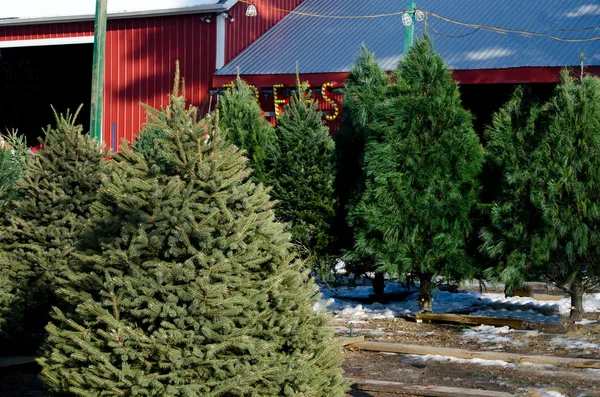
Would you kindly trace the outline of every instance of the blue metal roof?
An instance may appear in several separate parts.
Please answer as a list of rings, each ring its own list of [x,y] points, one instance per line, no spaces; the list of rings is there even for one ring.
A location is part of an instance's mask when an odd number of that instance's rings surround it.
[[[298,60],[302,74],[315,73],[348,72],[359,53],[361,43],[365,43],[368,49],[373,52],[383,68],[389,71],[395,68],[403,52],[404,29],[400,15],[371,18],[327,18],[290,14],[282,20],[219,71],[216,75],[236,75],[239,67],[241,75],[264,74],[293,74]],[[518,33],[503,34],[448,22],[429,14],[427,20],[427,30],[434,41],[436,49],[443,56],[450,68],[455,70],[500,69],[519,67],[558,67],[579,65],[581,52],[585,55],[586,65],[600,66],[600,40],[580,42],[564,42],[545,37],[525,36]],[[590,0],[418,0],[417,8],[452,20],[470,24],[489,25],[518,30],[536,32],[568,39],[588,39],[600,36],[600,19],[600,5]],[[299,12],[326,15],[349,16],[400,13],[404,10],[405,0],[306,0],[294,11]],[[416,36],[423,35],[424,22],[416,22]]]

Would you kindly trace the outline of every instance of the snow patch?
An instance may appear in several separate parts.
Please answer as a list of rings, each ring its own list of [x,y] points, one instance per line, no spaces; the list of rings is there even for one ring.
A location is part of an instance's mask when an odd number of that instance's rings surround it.
[[[583,340],[570,338],[556,337],[549,342],[553,344],[566,347],[570,349],[600,349],[600,345],[588,342]]]
[[[581,321],[575,323],[578,325],[586,325],[596,323],[598,322],[595,320],[584,319]]]
[[[470,313],[471,315],[512,319],[518,319],[531,322],[550,324],[559,323],[560,319],[559,313],[563,315],[569,315],[571,305],[569,297],[554,302],[538,301],[530,297],[511,297],[507,298],[501,293],[489,293],[467,292],[452,293],[436,290],[434,294],[433,311],[439,313]],[[315,311],[321,311],[325,310],[339,319],[346,320],[359,320],[384,319],[412,315],[419,312],[417,297],[418,291],[407,289],[405,285],[386,281],[385,294],[413,293],[403,301],[386,304],[375,303],[369,304],[356,302],[359,300],[366,300],[373,292],[371,285],[361,285],[353,287],[346,287],[330,288],[324,285],[320,285],[322,296],[314,306]],[[589,312],[600,312],[600,293],[596,294],[588,294],[584,296],[584,311]],[[557,312],[550,315],[543,314]],[[508,305],[512,310],[505,308]],[[499,306],[504,308],[494,308]]]
[[[505,343],[518,344],[515,340],[511,338],[506,336],[501,336],[511,333],[510,328],[506,326],[504,327],[496,327],[490,326],[482,325],[480,326],[463,330],[463,335],[468,338],[477,340],[482,343]]]
[[[498,366],[506,368],[518,368],[517,364],[507,362],[499,360],[488,360],[475,358],[471,359],[465,359],[435,355],[407,355],[406,357],[413,361],[423,361],[450,362],[464,364],[475,364],[485,366]]]
[[[549,316],[534,310],[524,310],[516,309],[518,310],[499,309],[497,310],[481,310],[470,313],[474,316],[491,317],[499,318],[514,319],[538,323],[551,324],[556,324],[560,322],[560,317],[557,313]]]

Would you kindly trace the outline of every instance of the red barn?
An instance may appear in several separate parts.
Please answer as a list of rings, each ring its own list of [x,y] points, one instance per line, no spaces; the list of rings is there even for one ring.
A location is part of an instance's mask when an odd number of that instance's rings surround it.
[[[247,4],[231,0],[108,0],[108,11],[103,128],[103,141],[110,147],[116,150],[121,138],[132,139],[145,121],[145,114],[140,102],[156,107],[164,105],[172,86],[176,61],[180,62],[181,72],[186,81],[186,97],[206,113],[215,107],[216,96],[209,95],[214,72],[229,61],[286,15],[283,11],[274,10],[273,5],[287,10],[295,7],[303,0],[263,0],[257,5],[258,17],[246,17]],[[44,125],[52,122],[51,103],[60,113],[69,108],[73,110],[83,103],[84,107],[78,119],[86,125],[89,121],[95,0],[64,0],[57,2],[42,0],[21,0],[0,7],[0,128],[19,128],[32,144]]]

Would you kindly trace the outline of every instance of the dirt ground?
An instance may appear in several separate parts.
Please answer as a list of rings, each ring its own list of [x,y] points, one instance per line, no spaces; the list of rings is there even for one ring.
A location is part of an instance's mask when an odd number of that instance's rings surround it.
[[[513,353],[528,355],[545,355],[578,358],[600,359],[600,349],[575,348],[556,343],[557,340],[575,340],[600,345],[600,313],[588,313],[586,319],[599,321],[598,323],[585,326],[579,326],[565,333],[556,333],[532,331],[515,331],[501,335],[513,339],[515,343],[487,342],[465,336],[464,331],[473,327],[448,324],[419,324],[399,318],[368,321],[354,325],[352,332],[357,335],[364,334],[367,339],[377,341],[451,348],[459,348],[471,350],[482,350]],[[346,321],[334,321],[334,325],[338,328],[339,335],[347,336],[349,332]]]
[[[584,369],[575,369],[537,365],[486,366],[478,363],[461,363],[428,359],[418,356],[371,352],[346,351],[344,367],[348,377],[364,379],[393,381],[411,385],[430,386],[445,386],[508,392],[520,396],[535,396],[535,390],[555,391],[573,397],[593,396],[600,391],[600,370]],[[593,344],[600,344],[600,327],[596,324],[581,326],[562,334],[532,331],[515,331],[500,335],[510,338],[514,342],[488,342],[467,337],[464,332],[470,327],[457,325],[439,324],[419,324],[402,319],[374,320],[354,325],[353,332],[365,334],[366,340],[483,351],[492,351],[516,353],[526,355],[544,355],[566,357],[600,359],[600,349],[574,348],[552,343],[556,338],[582,341]],[[600,313],[586,314],[589,320],[600,320]],[[338,332],[342,336],[342,331],[347,324],[343,322],[337,322]],[[378,394],[370,394],[376,397],[383,397]]]
[[[584,370],[579,370],[542,366],[520,366],[516,368],[507,368],[496,366],[485,366],[478,364],[470,364],[435,361],[427,361],[418,356],[390,354],[370,352],[347,352],[344,366],[347,376],[355,378],[399,382],[410,385],[433,386],[445,386],[506,392],[518,395],[527,395],[529,390],[542,389],[557,391],[561,393],[572,397],[583,396],[588,392],[600,389],[600,375]]]

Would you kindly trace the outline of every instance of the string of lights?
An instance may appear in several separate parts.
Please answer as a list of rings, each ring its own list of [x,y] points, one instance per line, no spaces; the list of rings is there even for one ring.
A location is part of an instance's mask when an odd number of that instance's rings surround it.
[[[475,29],[474,31],[464,35],[459,35],[453,36],[441,33],[435,29],[430,25],[428,25],[433,31],[441,35],[452,38],[459,38],[468,36],[478,31],[487,31],[500,34],[517,34],[526,37],[543,37],[558,41],[576,43],[595,41],[600,41],[600,36],[584,38],[567,38],[547,33],[516,29],[497,26],[467,23],[448,18],[429,11],[421,10],[428,17],[433,17],[438,19],[458,26],[469,27]],[[311,13],[285,9],[250,0],[238,0],[242,3],[244,3],[254,8],[254,14],[257,6],[264,8],[296,15],[319,18],[340,19],[369,19],[386,17],[403,16],[407,14],[404,11],[391,13],[368,15],[331,15]],[[557,31],[582,31],[600,28],[600,25],[580,28],[559,28],[553,30]]]

